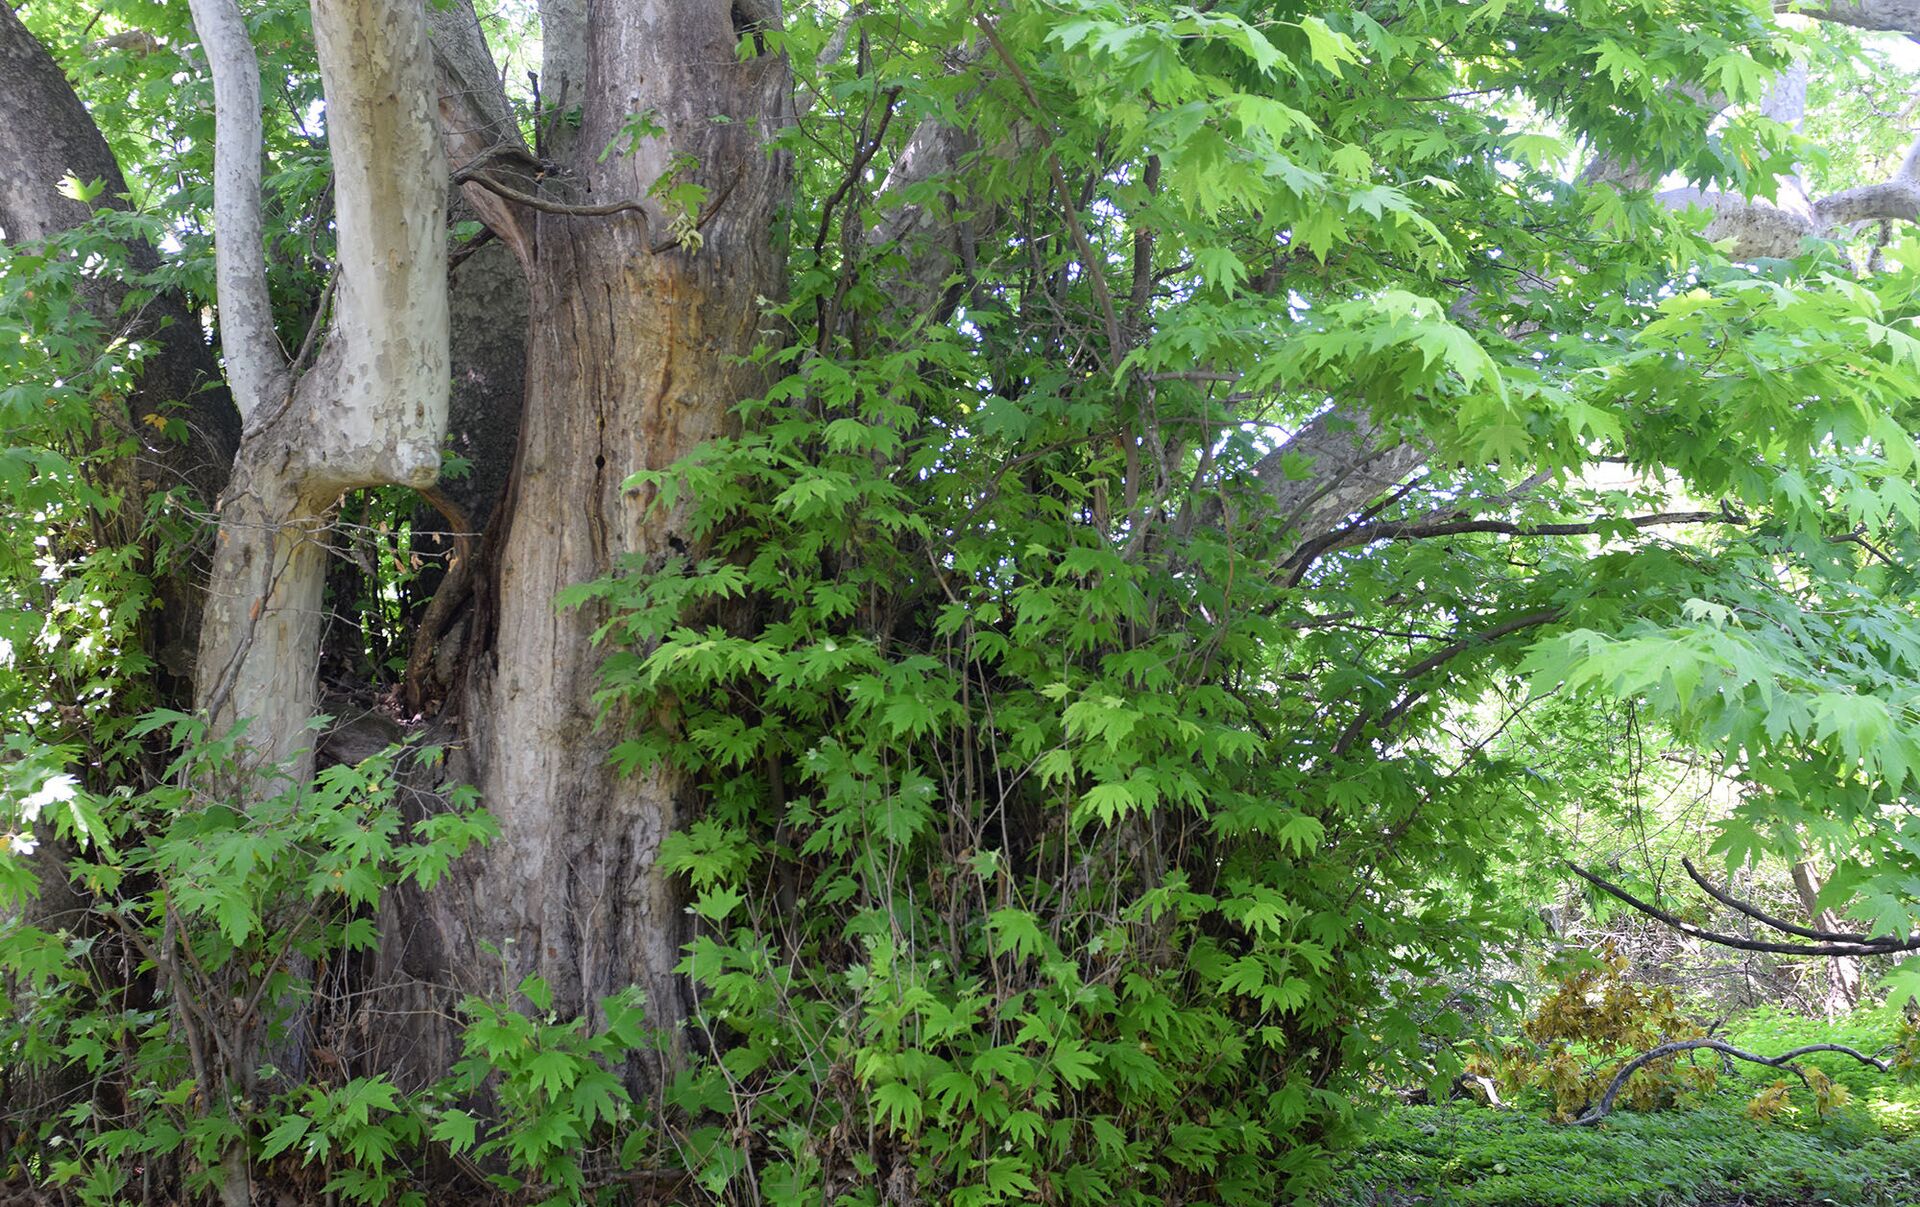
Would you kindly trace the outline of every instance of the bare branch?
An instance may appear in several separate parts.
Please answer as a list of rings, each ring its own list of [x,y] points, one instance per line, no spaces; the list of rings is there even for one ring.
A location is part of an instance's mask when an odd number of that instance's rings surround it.
[[[1775,12],[1793,12],[1808,18],[1832,22],[1870,31],[1896,32],[1920,38],[1920,0],[1843,0],[1828,4],[1803,4],[1793,0],[1775,0]]]
[[[474,184],[502,198],[541,212],[559,215],[588,217],[609,216],[627,212],[637,213],[646,218],[645,205],[636,199],[597,204],[576,204],[543,197],[520,190],[473,166],[456,171],[451,178],[458,184]]]
[[[1805,944],[1749,939],[1715,932],[1685,921],[1668,911],[1640,899],[1621,887],[1567,860],[1565,866],[1584,880],[1640,912],[1692,937],[1737,950],[1777,954],[1813,956],[1859,956],[1920,951],[1920,934],[1862,941],[1830,942]]]
[[[288,362],[275,334],[266,278],[260,171],[263,140],[258,61],[245,21],[235,0],[189,0],[194,25],[207,54],[215,95],[214,207],[217,238],[215,246],[220,338],[233,398],[244,423],[282,399],[289,386]]]
[[[1724,905],[1775,930],[1818,941],[1857,943],[1872,942],[1871,937],[1855,933],[1828,931],[1804,927],[1773,916],[1715,886],[1699,872],[1688,857],[1682,856],[1682,865],[1689,876],[1707,894]]]
[[[1623,517],[1605,516],[1586,521],[1562,523],[1524,524],[1505,520],[1457,518],[1440,521],[1385,522],[1359,525],[1331,533],[1301,547],[1288,561],[1293,568],[1288,585],[1297,585],[1315,560],[1334,550],[1385,541],[1413,540],[1465,534],[1488,533],[1525,537],[1591,535],[1622,524],[1638,529],[1674,524],[1713,523],[1742,524],[1743,518],[1720,510],[1658,513]]]
[[[1599,1123],[1611,1112],[1617,1096],[1633,1073],[1655,1060],[1685,1051],[1710,1050],[1736,1059],[1793,1072],[1805,1082],[1805,1074],[1790,1062],[1800,1057],[1819,1052],[1834,1052],[1848,1056],[1883,1073],[1890,1072],[1890,1066],[1885,1062],[1844,1045],[1826,1043],[1802,1046],[1773,1057],[1752,1053],[1718,1040],[1702,1038],[1662,1044],[1631,1060],[1617,1072],[1597,1105],[1574,1123],[1580,1126],[1590,1126]]]
[[[1920,221],[1920,139],[1915,140],[1891,180],[1844,190],[1809,201],[1803,194],[1797,177],[1782,181],[1778,201],[1770,202],[1688,187],[1660,193],[1659,200],[1673,208],[1702,207],[1715,214],[1705,233],[1710,240],[1732,239],[1734,255],[1744,257],[1795,255],[1802,240],[1830,234],[1860,223],[1885,220]]]

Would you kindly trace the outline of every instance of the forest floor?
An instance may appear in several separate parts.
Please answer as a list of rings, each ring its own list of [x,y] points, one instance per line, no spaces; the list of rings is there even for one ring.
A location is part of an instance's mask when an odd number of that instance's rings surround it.
[[[1619,1111],[1598,1127],[1561,1126],[1522,1106],[1497,1111],[1470,1102],[1393,1108],[1366,1144],[1347,1160],[1339,1189],[1326,1200],[1344,1207],[1790,1207],[1920,1207],[1920,1089],[1840,1058],[1809,1060],[1849,1089],[1850,1101],[1821,1120],[1805,1100],[1768,1122],[1756,1122],[1745,1110],[1751,1096],[1780,1077],[1774,1070],[1756,1068],[1724,1078],[1715,1095],[1691,1107],[1642,1114]],[[1881,1018],[1830,1029],[1825,1024],[1768,1012],[1745,1020],[1727,1037],[1737,1045],[1766,1054],[1825,1039],[1873,1050]]]

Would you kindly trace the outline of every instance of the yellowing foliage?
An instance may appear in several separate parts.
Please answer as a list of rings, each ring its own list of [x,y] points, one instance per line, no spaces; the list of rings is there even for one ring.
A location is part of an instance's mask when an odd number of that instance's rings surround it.
[[[1789,1107],[1789,1087],[1785,1080],[1775,1082],[1758,1092],[1747,1104],[1746,1113],[1749,1118],[1757,1122],[1769,1122]]]
[[[1526,1043],[1512,1045],[1486,1063],[1509,1093],[1529,1088],[1546,1091],[1553,1099],[1552,1118],[1570,1123],[1598,1101],[1616,1074],[1628,1061],[1660,1044],[1703,1037],[1706,1030],[1683,1013],[1670,988],[1640,985],[1627,978],[1628,961],[1609,944],[1597,951],[1597,961],[1566,973],[1521,1029]],[[1643,1065],[1623,1088],[1615,1103],[1630,1110],[1645,1111],[1671,1106],[1683,1092],[1710,1090],[1717,1078],[1717,1068],[1675,1055]]]

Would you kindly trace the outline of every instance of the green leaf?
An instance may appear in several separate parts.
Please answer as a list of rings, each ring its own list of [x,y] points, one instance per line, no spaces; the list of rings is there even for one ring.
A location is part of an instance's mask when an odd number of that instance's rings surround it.
[[[289,1114],[282,1118],[268,1133],[264,1139],[260,1155],[260,1161],[268,1161],[290,1148],[305,1136],[312,1122],[303,1115]]]
[[[476,1140],[478,1121],[476,1117],[463,1110],[449,1108],[436,1120],[431,1131],[431,1138],[437,1142],[446,1143],[455,1154],[463,1153],[472,1149]]]

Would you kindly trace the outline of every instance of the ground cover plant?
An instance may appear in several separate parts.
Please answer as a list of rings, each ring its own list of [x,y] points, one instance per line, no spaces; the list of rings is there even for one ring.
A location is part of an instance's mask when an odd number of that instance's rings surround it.
[[[1499,1079],[1508,1096],[1474,1090],[1442,1104],[1394,1104],[1357,1153],[1344,1161],[1338,1188],[1327,1202],[1500,1204],[1533,1207],[1680,1207],[1728,1204],[1906,1204],[1920,1199],[1920,1078],[1913,1075],[1914,1029],[1902,1012],[1879,1005],[1837,1019],[1813,1018],[1765,1007],[1749,1011],[1718,1032],[1726,1044],[1769,1055],[1807,1045],[1836,1044],[1884,1057],[1891,1068],[1885,1072],[1838,1053],[1812,1053],[1794,1063],[1804,1076],[1699,1052],[1651,1068],[1618,1110],[1593,1126],[1568,1125],[1600,1093],[1570,1069],[1611,1074],[1612,1043],[1580,1046],[1576,1059],[1561,1045]],[[1592,1001],[1608,1035],[1618,1033],[1619,999],[1630,996],[1617,981]],[[1589,984],[1587,974],[1566,977],[1545,1004],[1548,1019],[1565,1019],[1565,994]],[[1698,1034],[1702,1027],[1680,1021],[1671,1034]]]
[[[1845,1120],[1809,1127],[1756,1123],[1737,1102],[1703,1105],[1668,1116],[1623,1115],[1604,1131],[1568,1128],[1522,1113],[1469,1113],[1453,1107],[1397,1107],[1344,1172],[1345,1183],[1327,1201],[1383,1206],[1421,1203],[1524,1207],[1791,1207],[1807,1204],[1856,1204],[1862,1207],[1899,1207],[1920,1197],[1920,1139]]]

